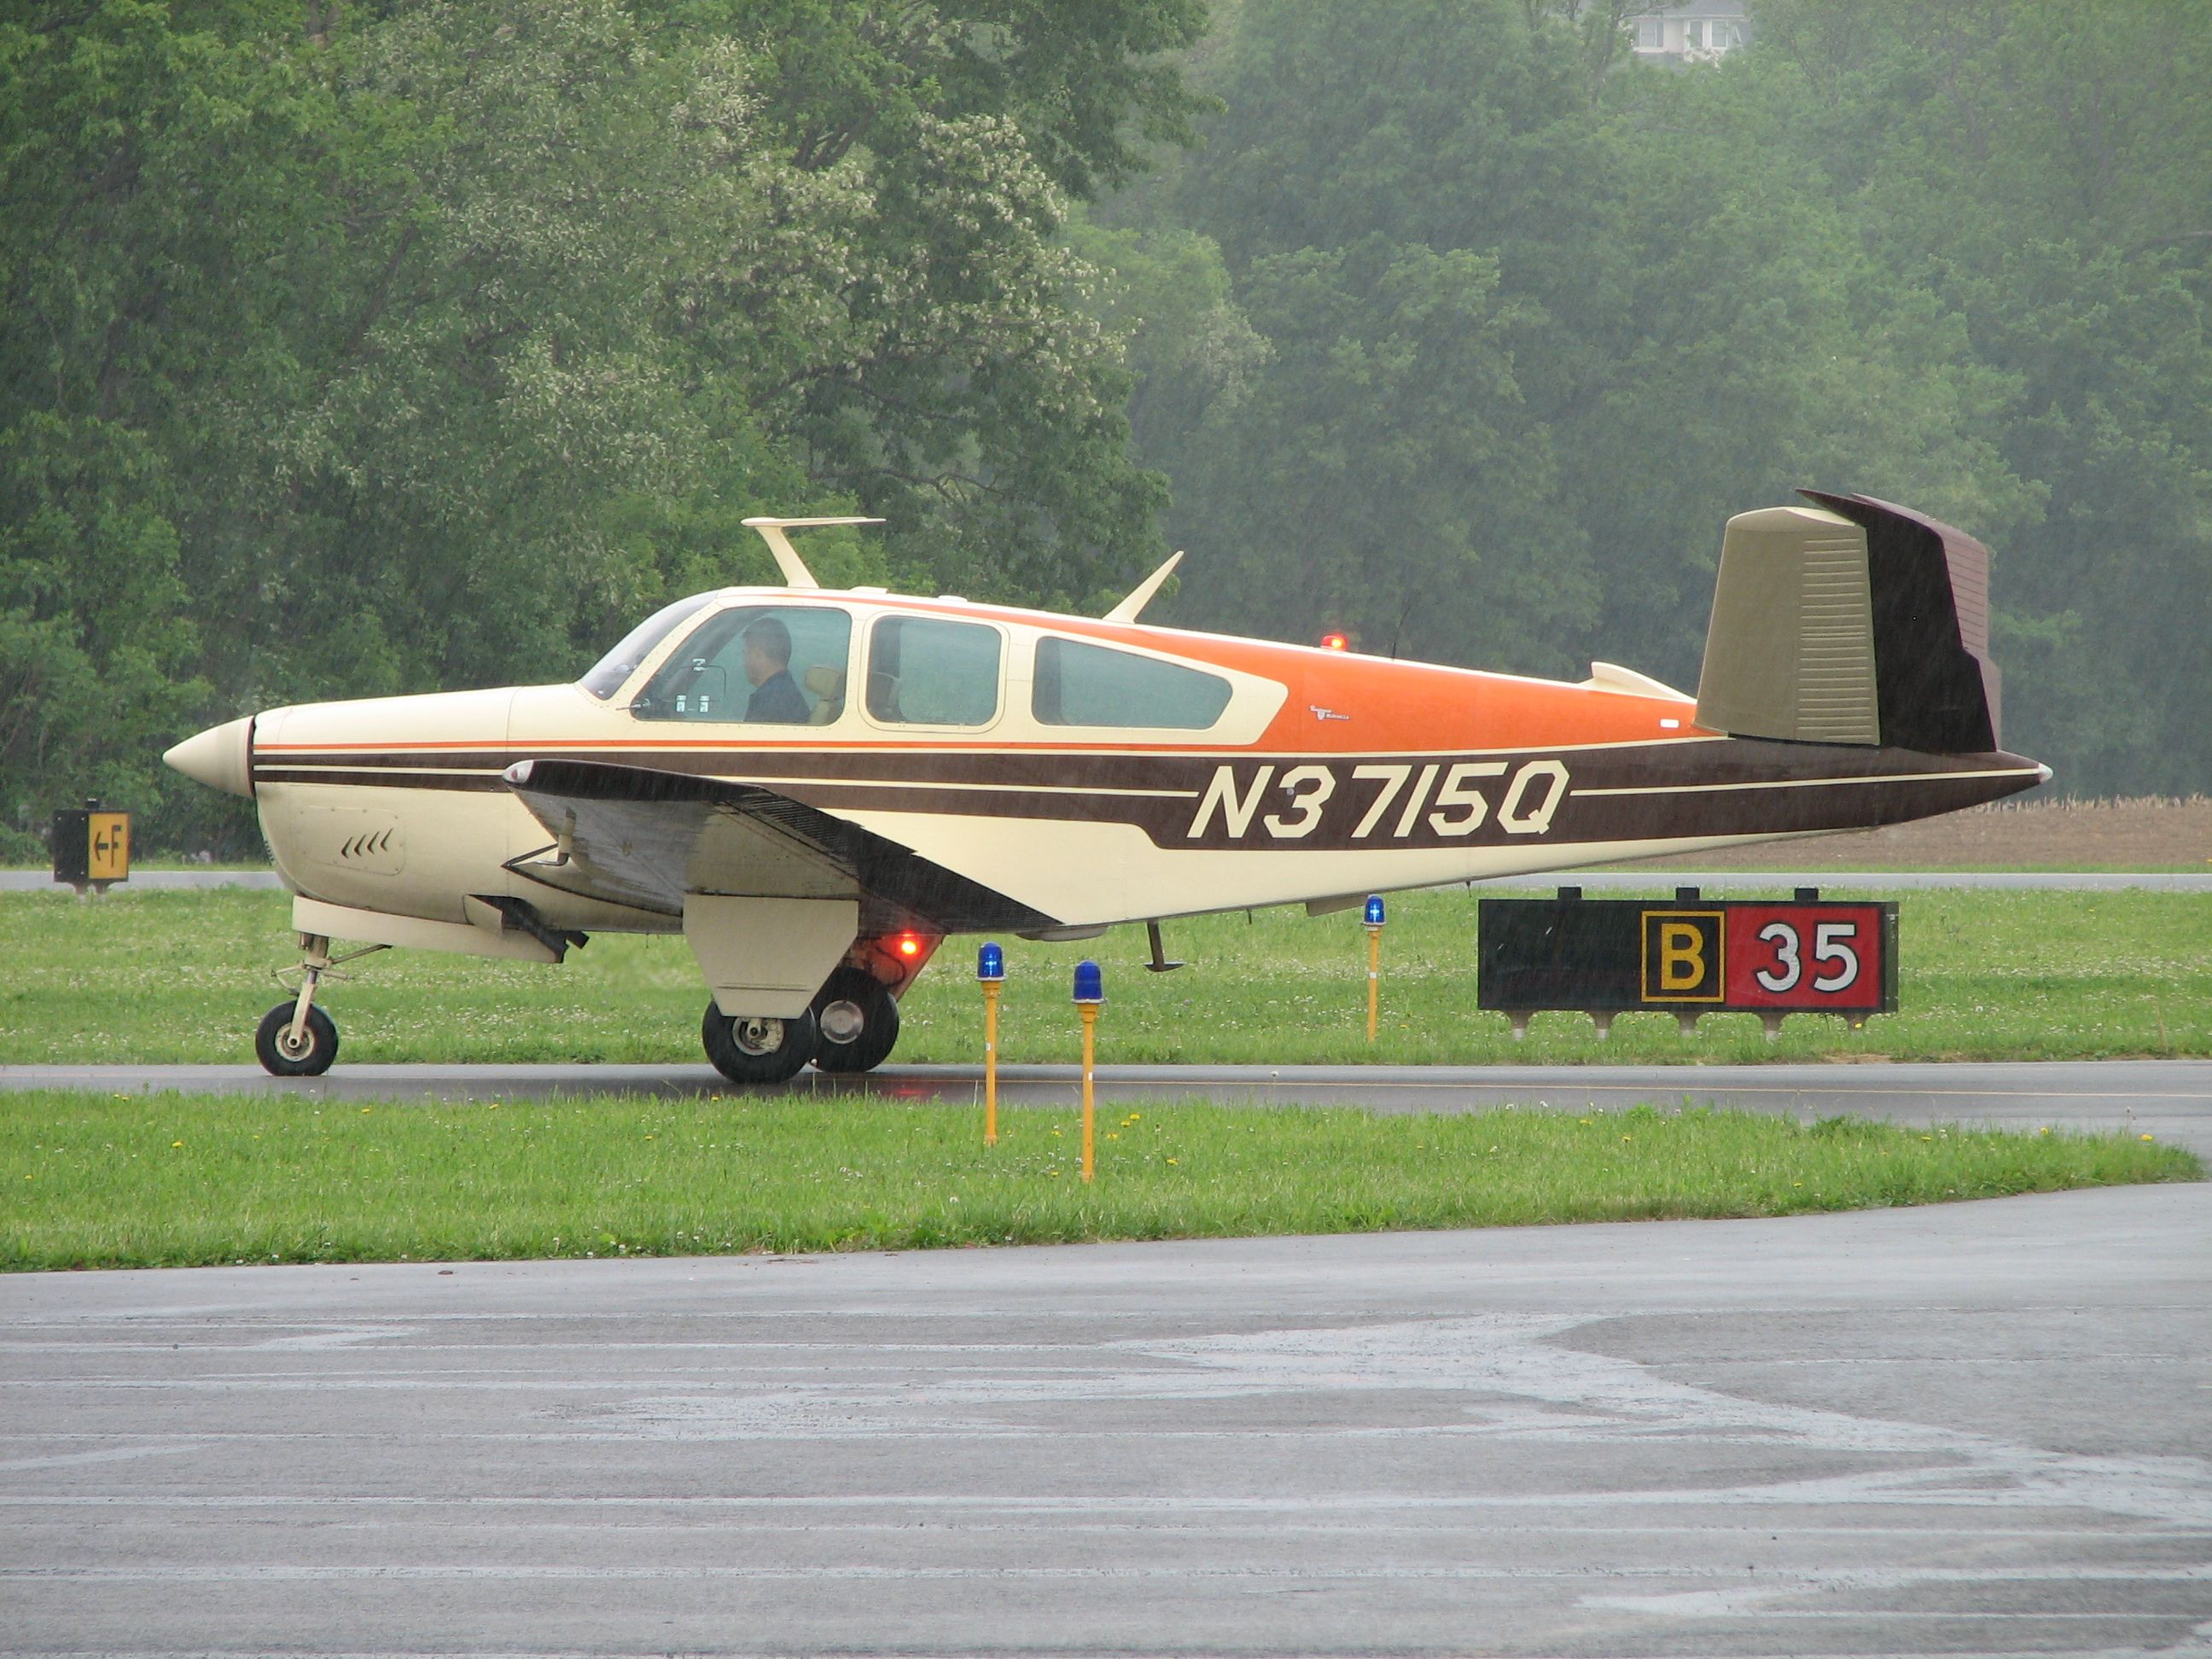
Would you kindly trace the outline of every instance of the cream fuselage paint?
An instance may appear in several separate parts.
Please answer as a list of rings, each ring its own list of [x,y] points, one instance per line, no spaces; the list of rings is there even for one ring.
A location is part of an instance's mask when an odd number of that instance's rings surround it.
[[[513,748],[514,726],[559,732],[568,742],[605,742],[623,736],[629,718],[569,684],[347,701],[283,708],[258,717],[254,736],[255,797],[265,839],[282,877],[295,892],[349,908],[452,922],[465,922],[468,896],[526,897],[556,928],[675,931],[681,921],[544,889],[506,868],[507,862],[548,843],[546,830],[497,778]],[[431,763],[454,753],[483,761],[459,768]]]

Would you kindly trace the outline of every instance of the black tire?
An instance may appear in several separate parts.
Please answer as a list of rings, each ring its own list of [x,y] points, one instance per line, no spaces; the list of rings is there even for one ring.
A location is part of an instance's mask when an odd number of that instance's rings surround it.
[[[813,1055],[817,1031],[811,1010],[789,1018],[723,1015],[711,999],[702,1020],[702,1041],[708,1059],[730,1081],[746,1085],[781,1084],[796,1075]]]
[[[817,1068],[831,1074],[856,1075],[872,1070],[889,1056],[896,1042],[901,1026],[897,1002],[883,985],[864,969],[848,964],[836,970],[813,1000],[812,1010],[818,1032],[813,1059]],[[838,1002],[850,1002],[859,1009],[862,1023],[860,1031],[843,1041],[835,1040],[830,1033],[836,1022],[824,1019],[824,1011]]]
[[[285,1046],[297,1004],[289,1000],[272,1007],[262,1019],[254,1040],[257,1056],[265,1071],[278,1077],[315,1076],[325,1073],[332,1064],[338,1047],[338,1035],[334,1023],[319,1006],[311,1004],[302,1034],[302,1049],[294,1054]]]

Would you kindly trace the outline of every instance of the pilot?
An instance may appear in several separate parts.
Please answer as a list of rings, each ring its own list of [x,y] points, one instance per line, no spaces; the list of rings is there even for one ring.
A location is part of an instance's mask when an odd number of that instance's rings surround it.
[[[743,672],[754,689],[747,703],[745,721],[761,723],[806,724],[811,717],[805,696],[788,670],[793,647],[787,626],[774,617],[763,617],[748,624],[743,633]]]

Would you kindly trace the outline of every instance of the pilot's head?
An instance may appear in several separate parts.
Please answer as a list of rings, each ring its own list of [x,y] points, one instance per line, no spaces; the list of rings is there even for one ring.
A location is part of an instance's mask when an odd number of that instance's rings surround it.
[[[744,675],[749,684],[757,686],[788,668],[793,647],[787,627],[775,617],[764,617],[750,623],[743,632]]]

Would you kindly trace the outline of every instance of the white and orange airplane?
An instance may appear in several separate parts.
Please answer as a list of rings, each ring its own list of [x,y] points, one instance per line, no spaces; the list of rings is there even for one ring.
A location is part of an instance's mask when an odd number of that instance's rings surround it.
[[[1383,892],[1900,822],[1990,800],[2046,781],[2049,769],[2000,748],[1997,673],[1988,654],[1987,549],[1959,531],[1874,498],[1804,492],[1813,505],[1750,512],[1729,521],[1698,696],[1602,662],[1573,684],[1142,625],[1137,617],[1176,564],[1172,558],[1102,620],[816,583],[785,532],[857,519],[756,519],[786,584],[698,593],[657,611],[574,683],[277,708],[198,733],[164,757],[186,776],[252,799],[292,903],[302,957],[298,994],[268,1011],[256,1042],[264,1066],[282,1075],[326,1070],[338,1038],[317,999],[334,939],[553,962],[598,930],[684,933],[712,992],[702,1028],[707,1054],[733,1081],[780,1083],[811,1061],[828,1072],[865,1072],[891,1052],[900,996],[947,934],[994,930],[1055,940],[1197,913],[1303,902],[1316,915]]]

